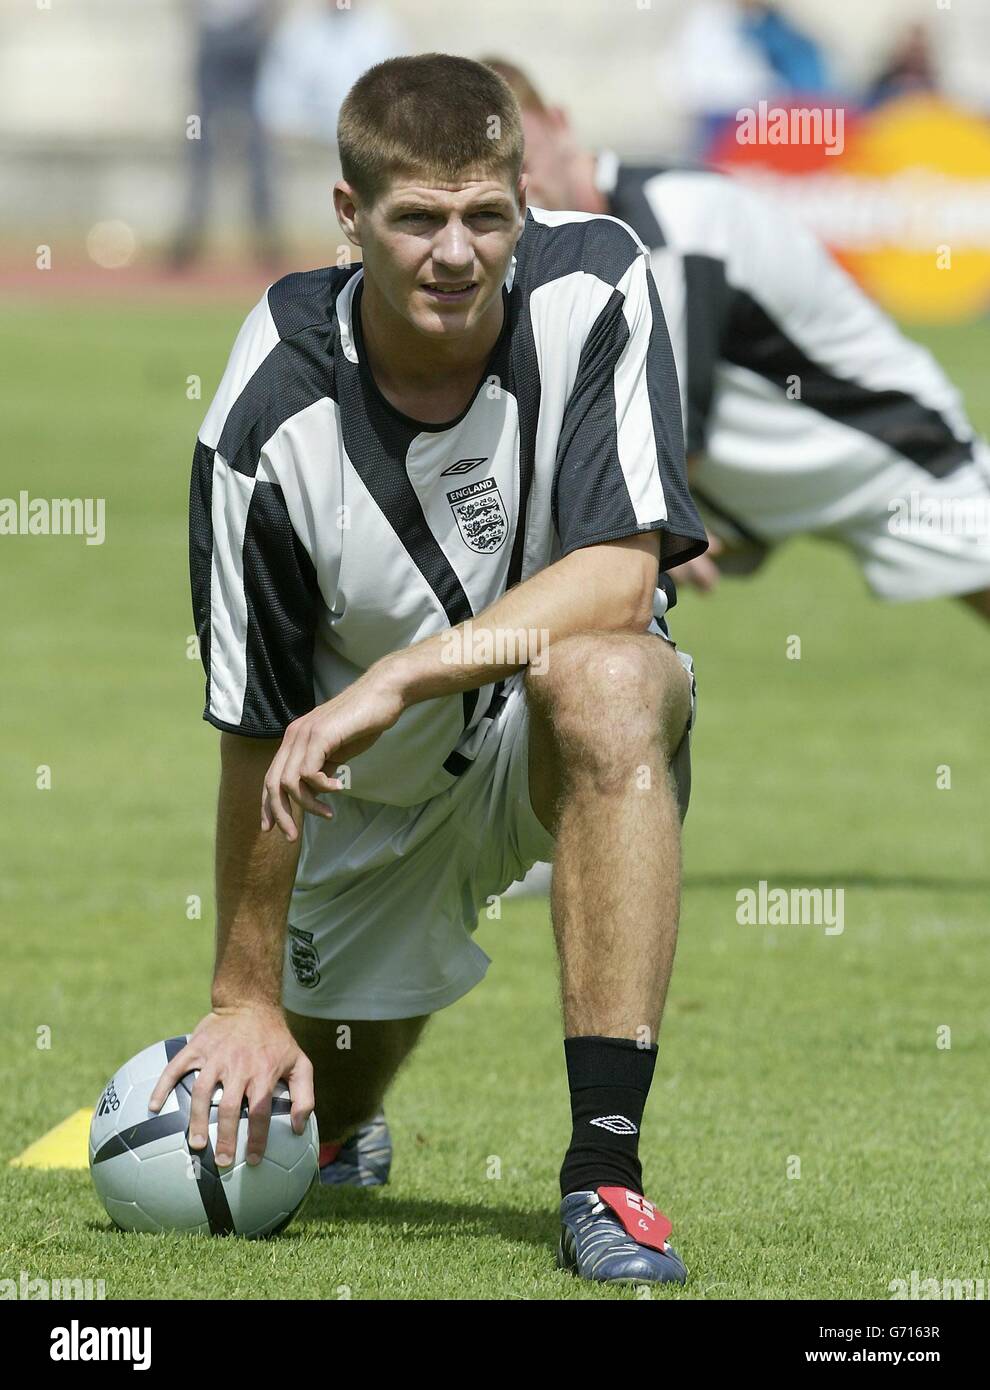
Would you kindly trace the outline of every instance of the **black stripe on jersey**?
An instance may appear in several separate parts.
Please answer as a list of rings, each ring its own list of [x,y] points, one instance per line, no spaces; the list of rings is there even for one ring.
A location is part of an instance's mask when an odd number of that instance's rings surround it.
[[[196,628],[208,681],[204,718],[219,728],[253,737],[279,738],[289,722],[314,708],[313,649],[321,598],[313,564],[291,525],[281,488],[267,481],[256,481],[262,447],[286,421],[323,398],[335,399],[332,341],[336,328],[333,301],[357,267],[345,271],[333,268],[286,276],[268,291],[269,308],[282,339],[263,360],[228,413],[216,451],[197,441],[190,497],[190,570]],[[214,460],[217,453],[232,470],[256,480],[247,518],[243,550],[243,578],[248,620],[246,648],[246,689],[240,725],[229,724],[211,715],[210,671],[211,592],[213,540],[211,506]]]
[[[371,424],[370,411],[375,405],[364,397],[363,386],[349,396],[355,406],[361,399],[364,409],[342,414],[341,422],[347,456],[373,499],[442,606],[451,627],[473,616],[470,602],[453,568],[429,527],[417,495],[404,469],[395,467],[394,459],[404,459],[419,429],[376,413],[375,424]]]
[[[419,425],[384,407],[364,367],[343,357],[338,364],[338,374],[354,376],[345,389],[351,409],[340,413],[344,447],[348,457],[375,503],[444,609],[449,625],[454,626],[473,616],[472,606],[451,564],[429,526],[418,497],[404,467],[396,467],[396,460],[404,460],[412,442],[421,431]],[[479,689],[463,691],[464,727],[468,726],[478,703]],[[352,322],[359,355],[363,361],[363,348],[360,341],[359,304],[357,294],[352,304]]]
[[[614,221],[604,217],[554,224],[538,222],[528,212],[524,235],[516,252],[527,286],[535,288],[552,280],[574,273],[576,267],[586,268],[605,283],[617,286],[641,250],[636,239]]]
[[[704,553],[708,544],[706,534],[690,493],[684,454],[684,438],[679,387],[675,362],[655,279],[647,266],[646,283],[651,310],[652,324],[648,351],[646,376],[666,517],[660,528],[662,532],[661,569],[666,570]]]
[[[241,722],[250,729],[271,730],[270,736],[279,736],[291,721],[314,708],[313,655],[321,597],[314,565],[292,525],[281,487],[256,479],[247,517],[243,549],[244,589],[248,623],[246,647],[246,688]]]
[[[645,193],[644,184],[664,170],[659,167],[641,167],[620,165],[617,173],[615,186],[609,196],[609,213],[629,224],[643,243],[650,249],[665,246],[666,240],[662,228]]]
[[[255,476],[263,446],[287,420],[322,398],[336,399],[333,375],[334,354],[331,343],[337,330],[334,308],[336,296],[359,267],[344,269],[332,268],[288,275],[269,288],[268,307],[281,339],[256,370],[228,414],[216,450],[232,469],[247,476]]]
[[[212,486],[215,451],[197,439],[194,453],[191,477],[189,511],[189,562],[194,624],[199,644],[201,659],[207,674],[206,707],[210,705],[209,675],[210,669],[212,555],[213,549],[212,504]]]
[[[795,376],[800,380],[800,402],[827,417],[882,442],[934,476],[941,478],[972,457],[971,444],[958,439],[943,416],[907,393],[892,389],[873,389],[836,374],[807,355],[747,292],[734,288],[723,348],[725,359],[761,375],[785,391]]]
[[[729,304],[723,263],[716,258],[698,254],[681,255],[685,284],[686,368],[685,399],[687,418],[684,423],[687,457],[700,451],[704,446],[714,389],[714,371],[720,355],[721,337]],[[666,246],[666,236],[645,191],[645,184],[652,178],[669,170],[661,166],[643,167],[620,165],[609,201],[609,213],[627,222],[649,249]]]
[[[504,389],[511,391],[516,401],[519,439],[518,450],[518,482],[516,520],[506,584],[506,592],[521,581],[527,530],[528,507],[535,470],[536,441],[541,398],[541,380],[530,315],[523,312],[525,301],[519,284],[514,284],[506,306],[510,337],[502,339],[502,348],[492,365],[492,370]],[[495,683],[484,717],[495,719],[506,699],[504,678]],[[526,230],[535,224],[529,218]],[[449,760],[444,766],[453,771]],[[511,342],[511,358],[507,350]]]
[[[663,532],[661,566],[665,570],[704,552],[707,546],[703,526],[691,500],[685,479],[680,404],[676,370],[655,283],[644,262],[644,285],[651,307],[651,326],[645,375],[656,451],[655,460],[667,514],[646,526],[638,522],[619,455],[614,383],[615,367],[629,339],[622,292],[615,290],[587,335],[560,430],[551,508],[563,556],[580,547],[653,530]]]
[[[519,437],[519,454],[518,501],[515,530],[506,583],[506,591],[520,582],[525,548],[528,507],[535,470],[536,442],[541,400],[541,380],[531,317],[526,310],[527,303],[520,284],[514,283],[506,308],[509,324],[511,359],[501,355],[496,360],[495,369],[504,388],[511,391],[516,401]],[[536,224],[528,217],[520,248],[531,239]]]
[[[687,418],[685,423],[686,451],[689,458],[704,448],[714,392],[715,370],[721,354],[721,345],[731,301],[726,279],[724,263],[717,258],[699,254],[687,254],[682,257],[685,290],[686,376],[685,390]]]
[[[312,325],[274,347],[254,374],[229,412],[216,450],[232,469],[246,476],[256,475],[262,448],[286,421],[322,398],[336,399],[333,377],[333,356],[331,345],[335,325],[326,322]]]
[[[572,536],[566,524],[562,532],[559,509],[561,491],[565,498],[565,517],[595,518],[601,529],[637,531],[637,521],[619,459],[616,413],[607,393],[602,391],[603,381],[612,382],[615,363],[628,341],[629,331],[623,310],[624,296],[615,290],[588,333],[579,360],[573,388],[566,407],[558,439],[558,463],[551,498],[552,519],[561,541],[562,554],[582,544],[580,535]],[[571,447],[578,432],[582,435],[580,451]],[[588,467],[588,460],[595,460],[595,468]]]
[[[362,268],[359,264],[343,268],[330,267],[289,274],[271,286],[267,297],[269,310],[281,340],[288,339],[311,327],[329,322],[332,317],[335,300],[350,278]]]
[[[256,478],[247,516],[243,545],[243,580],[247,617],[245,697],[239,726],[222,721],[211,713],[211,599],[213,538],[211,504],[215,452],[197,440],[190,493],[190,566],[194,621],[207,680],[204,719],[223,730],[261,738],[279,738],[288,724],[314,707],[313,654],[321,598],[315,568],[292,525],[280,486]]]
[[[663,532],[662,566],[665,570],[704,552],[708,542],[685,482],[683,429],[676,369],[656,286],[637,238],[619,223],[602,217],[557,225],[538,223],[527,231],[526,283],[534,288],[558,276],[572,274],[575,263],[616,288],[584,340],[574,383],[559,432],[551,508],[562,556],[577,548],[652,530]],[[639,257],[643,263],[644,286],[650,302],[651,322],[645,374],[656,449],[656,466],[667,515],[638,523],[619,457],[614,393],[615,365],[629,337],[622,294],[617,287]]]

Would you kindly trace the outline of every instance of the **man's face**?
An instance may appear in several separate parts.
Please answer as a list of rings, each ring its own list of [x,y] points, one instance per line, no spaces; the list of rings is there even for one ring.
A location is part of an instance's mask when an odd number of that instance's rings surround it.
[[[440,185],[418,181],[413,177],[398,177],[370,208],[352,202],[348,184],[335,186],[338,215],[349,234],[360,245],[365,272],[394,311],[428,336],[455,337],[470,334],[500,291],[525,220],[525,180],[515,189],[508,180],[468,171],[459,182]]]
[[[523,111],[523,125],[525,149],[525,169],[529,199],[532,205],[554,211],[579,210],[573,178],[578,147],[566,116],[560,110],[552,109],[544,112]]]

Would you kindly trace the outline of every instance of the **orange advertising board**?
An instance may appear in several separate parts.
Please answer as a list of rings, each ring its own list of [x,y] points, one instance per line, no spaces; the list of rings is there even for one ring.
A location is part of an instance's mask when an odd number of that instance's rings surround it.
[[[724,126],[709,153],[709,162],[781,197],[818,233],[864,288],[895,316],[914,322],[949,322],[970,319],[990,310],[990,120],[933,97],[913,95],[868,111],[793,103],[785,105],[765,103]]]

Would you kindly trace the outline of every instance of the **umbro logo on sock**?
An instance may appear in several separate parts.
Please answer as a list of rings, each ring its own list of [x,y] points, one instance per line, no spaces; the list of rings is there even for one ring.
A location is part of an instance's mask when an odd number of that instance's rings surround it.
[[[637,1126],[626,1117],[618,1114],[612,1114],[593,1119],[588,1123],[604,1129],[615,1134],[638,1134]]]

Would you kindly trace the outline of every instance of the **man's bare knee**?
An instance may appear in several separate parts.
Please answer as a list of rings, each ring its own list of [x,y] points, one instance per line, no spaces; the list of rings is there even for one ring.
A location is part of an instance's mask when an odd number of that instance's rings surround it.
[[[599,760],[611,767],[626,754],[640,756],[644,750],[657,745],[669,759],[683,737],[690,711],[689,681],[672,648],[658,636],[621,633],[587,633],[565,638],[550,647],[546,671],[541,676],[527,671],[526,692],[561,751],[584,765]]]

